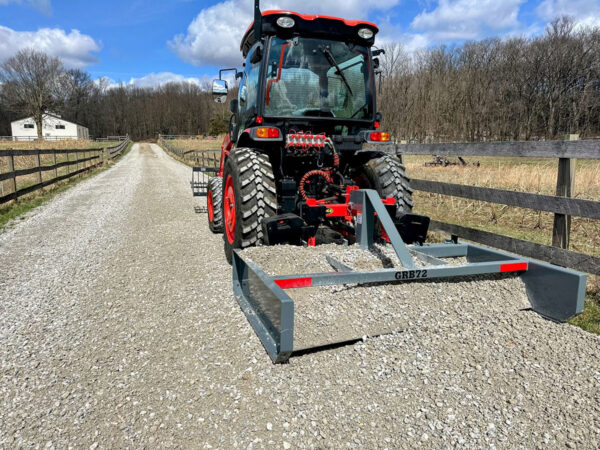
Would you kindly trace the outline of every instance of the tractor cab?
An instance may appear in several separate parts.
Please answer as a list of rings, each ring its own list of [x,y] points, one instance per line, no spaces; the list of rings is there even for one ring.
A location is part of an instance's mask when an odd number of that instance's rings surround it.
[[[247,140],[246,129],[254,126],[271,124],[278,127],[283,134],[291,130],[304,130],[308,128],[331,135],[353,135],[376,127],[374,71],[376,65],[371,50],[378,28],[372,23],[322,16],[310,16],[287,11],[265,11],[259,20],[262,39],[257,39],[256,27],[254,23],[249,27],[242,40],[240,48],[245,59],[244,71],[236,75],[240,78],[238,99],[231,104],[235,119],[232,128],[232,141]],[[225,80],[215,80],[213,91],[216,100],[220,102],[227,93]]]

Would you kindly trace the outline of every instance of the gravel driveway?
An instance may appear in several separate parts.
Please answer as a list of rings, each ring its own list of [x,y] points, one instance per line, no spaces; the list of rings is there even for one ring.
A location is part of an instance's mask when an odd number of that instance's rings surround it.
[[[156,145],[138,144],[115,166],[61,194],[0,235],[0,448],[29,447],[119,448],[168,447],[201,448],[276,448],[307,447],[342,448],[482,447],[491,448],[598,448],[600,444],[600,339],[571,326],[551,323],[527,310],[521,283],[514,277],[434,284],[411,291],[404,287],[371,287],[359,294],[350,292],[348,300],[371,298],[364,316],[374,323],[377,315],[402,319],[401,331],[343,347],[292,357],[289,364],[274,366],[231,295],[231,269],[224,259],[222,237],[210,234],[204,215],[195,214],[189,185],[190,169],[171,159]],[[299,258],[298,248],[281,247],[273,254],[270,249],[252,249],[248,255],[275,270],[283,261],[296,268],[317,254]],[[319,298],[326,309],[327,299],[337,293],[329,289]]]

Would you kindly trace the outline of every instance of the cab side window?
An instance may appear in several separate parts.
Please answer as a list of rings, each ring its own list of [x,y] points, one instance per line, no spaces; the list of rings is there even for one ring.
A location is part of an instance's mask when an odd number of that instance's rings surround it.
[[[256,48],[248,54],[246,61],[243,79],[240,86],[239,93],[239,106],[240,114],[244,119],[254,114],[257,106],[259,79],[260,61],[254,64],[251,63],[251,58]]]

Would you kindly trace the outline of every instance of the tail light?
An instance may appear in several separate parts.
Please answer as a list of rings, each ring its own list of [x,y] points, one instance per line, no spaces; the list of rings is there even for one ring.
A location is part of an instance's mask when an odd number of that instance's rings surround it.
[[[278,128],[270,127],[256,127],[251,130],[251,136],[256,139],[272,139],[281,140],[282,138],[281,132]]]
[[[256,133],[257,133],[257,137],[262,138],[278,138],[280,135],[279,129],[275,128],[261,127],[262,128],[257,128]]]
[[[375,142],[389,142],[391,137],[390,133],[384,132],[373,132],[369,133],[369,140]]]

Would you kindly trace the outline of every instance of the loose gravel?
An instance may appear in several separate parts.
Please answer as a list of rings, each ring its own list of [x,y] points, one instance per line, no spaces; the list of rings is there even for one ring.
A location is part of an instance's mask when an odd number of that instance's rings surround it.
[[[549,322],[528,310],[524,289],[517,277],[496,277],[388,286],[322,288],[317,292],[289,290],[296,301],[298,342],[307,344],[347,333],[364,333],[363,325],[388,327],[393,332],[350,345],[293,357],[287,365],[273,365],[231,294],[230,267],[224,259],[222,237],[209,232],[204,215],[195,214],[189,187],[190,169],[169,158],[158,146],[139,144],[112,168],[68,190],[0,235],[0,447],[97,448],[183,447],[188,448],[411,448],[415,447],[558,448],[598,448],[600,444],[600,338],[568,325]],[[246,249],[245,254],[273,274],[330,269],[324,254],[334,254],[352,267],[367,268],[382,264],[379,257],[330,245],[312,249],[283,247]],[[351,325],[331,330],[338,313]]]

